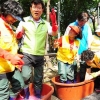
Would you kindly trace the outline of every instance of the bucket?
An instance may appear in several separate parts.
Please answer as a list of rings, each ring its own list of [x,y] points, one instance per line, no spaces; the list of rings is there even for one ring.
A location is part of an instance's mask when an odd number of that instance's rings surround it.
[[[55,91],[57,95],[60,100],[80,100],[85,97],[93,93],[94,89],[94,80],[89,80],[81,82],[68,84],[66,83],[60,83],[59,80],[59,76],[55,76],[57,77],[54,77],[50,80],[53,82],[55,89]]]
[[[54,90],[53,86],[51,86],[47,84],[43,84],[42,93],[41,92],[42,99],[40,100],[51,100],[51,95],[53,94]],[[34,84],[30,83],[29,88],[30,96],[34,96]]]

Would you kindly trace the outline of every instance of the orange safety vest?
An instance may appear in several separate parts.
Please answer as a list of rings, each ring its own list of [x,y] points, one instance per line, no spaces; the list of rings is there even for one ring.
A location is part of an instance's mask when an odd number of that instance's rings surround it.
[[[65,63],[67,63],[72,64],[78,51],[79,45],[80,44],[79,40],[75,40],[73,45],[73,49],[71,51],[70,49],[70,45],[68,36],[62,36],[62,47],[59,47],[58,50],[57,55],[57,59]]]
[[[15,34],[9,25],[10,24],[5,23],[4,20],[3,21],[0,17],[0,48],[1,48],[11,53],[12,54],[17,54],[18,47]],[[0,74],[4,74],[5,73],[14,71],[15,67],[15,66],[10,63],[10,61],[3,59],[5,58],[0,57]]]

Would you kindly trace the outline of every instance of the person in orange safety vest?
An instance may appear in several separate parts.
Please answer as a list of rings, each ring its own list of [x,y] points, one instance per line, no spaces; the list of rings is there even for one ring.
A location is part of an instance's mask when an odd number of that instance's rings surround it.
[[[67,83],[74,82],[74,61],[78,51],[80,43],[78,39],[79,37],[81,40],[82,36],[80,27],[76,26],[70,26],[70,30],[68,34],[69,35],[65,35],[56,40],[55,40],[54,44],[54,48],[58,48],[57,54],[58,66],[58,73],[60,76],[60,82],[63,83]]]
[[[0,12],[0,100],[15,100],[16,97],[19,92],[24,86],[24,81],[22,77],[20,72],[23,64],[24,64],[24,61],[22,59],[23,55],[17,54],[18,46],[15,33],[11,27],[11,24],[15,23],[16,21],[21,20],[21,17],[23,13],[23,10],[20,4],[17,2],[13,0],[9,0],[5,2],[1,5]],[[12,86],[9,90],[9,87],[11,85]],[[11,84],[10,85],[9,85],[9,80]]]

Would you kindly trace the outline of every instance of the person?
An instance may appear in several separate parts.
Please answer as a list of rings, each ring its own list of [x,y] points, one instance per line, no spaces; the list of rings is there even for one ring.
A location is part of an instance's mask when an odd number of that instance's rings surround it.
[[[90,49],[95,52],[99,52],[100,50],[100,25],[98,25],[96,29],[95,34],[93,36],[92,42],[90,46]]]
[[[76,21],[69,24],[70,25],[74,25],[72,26],[76,25],[80,27],[81,27],[82,33],[82,39],[80,40],[80,44],[79,48],[78,53],[79,56],[77,56],[78,58],[76,59],[79,59],[78,62],[79,67],[80,65],[80,73],[79,71],[80,75],[80,81],[83,81],[85,77],[85,72],[86,70],[84,66],[86,66],[84,62],[80,61],[80,59],[81,53],[86,50],[90,48],[92,40],[92,32],[90,27],[87,22],[88,22],[89,18],[89,14],[87,12],[83,11],[81,12],[77,15],[77,20]],[[66,29],[65,34],[66,35],[67,34],[69,30],[69,25]]]
[[[44,4],[42,0],[32,0],[30,4],[30,9],[31,15],[24,18],[24,21],[26,22],[20,22],[18,27],[16,31],[16,36],[19,40],[22,36],[24,36],[22,45],[21,46],[19,52],[24,55],[23,59],[25,63],[23,67],[21,72],[25,81],[26,85],[29,79],[30,79],[32,70],[31,67],[32,65],[34,68],[34,75],[33,79],[35,96],[33,97],[30,96],[29,99],[31,99],[35,97],[38,99],[41,98],[42,83],[43,77],[43,68],[44,60],[45,48],[47,33],[50,35],[55,36],[56,36],[58,32],[58,28],[56,20],[56,14],[53,8],[52,7],[52,12],[50,12],[50,17],[52,26],[51,27],[50,23],[45,20],[41,19],[43,18],[41,17],[45,8]]]
[[[25,85],[24,82],[23,78],[20,72],[23,64],[24,64],[24,61],[22,59],[23,55],[17,53],[18,46],[15,33],[12,29],[11,26],[12,24],[19,20],[21,20],[21,16],[23,15],[23,10],[20,4],[17,2],[13,0],[9,0],[5,2],[1,5],[0,12],[0,100],[16,100],[14,99],[18,96],[17,95],[24,86]],[[12,86],[11,87],[11,88],[8,87]],[[9,83],[10,81],[10,85]]]
[[[54,44],[54,48],[57,48],[58,47],[57,55],[58,65],[58,73],[60,76],[60,82],[63,83],[70,83],[75,82],[74,77],[74,62],[75,58],[77,55],[77,54],[79,47],[80,43],[78,39],[78,38],[81,39],[82,37],[81,31],[80,27],[76,26],[68,26],[70,27],[70,31],[69,31],[68,35],[65,35],[56,40],[55,40]]]
[[[99,83],[100,78],[99,75],[100,77],[100,62],[99,64],[100,60],[100,52],[96,52],[89,50],[87,50],[83,52],[81,56],[81,59],[86,62],[86,64],[89,66],[86,68],[85,79],[85,80],[89,80],[95,78],[95,82],[94,80],[95,86],[94,87],[96,92],[100,92],[100,84],[99,86],[100,82]],[[92,70],[95,69],[97,70]]]
[[[69,24],[70,25],[74,25],[72,26],[76,25],[80,27],[81,27],[82,33],[82,39],[80,41],[80,46],[78,52],[79,56],[85,49],[86,51],[89,47],[90,49],[90,47],[92,40],[91,41],[92,37],[92,32],[90,27],[87,22],[88,22],[89,18],[89,17],[88,13],[83,11],[84,12],[80,12],[77,17],[77,20],[76,21]],[[67,34],[69,30],[69,25],[66,29],[65,34],[66,35]],[[91,38],[91,39],[90,40],[90,38]]]
[[[96,28],[95,33],[93,35],[93,39],[91,44],[90,49],[91,50],[95,53],[98,53],[99,55],[100,51],[100,26],[99,24]],[[100,81],[100,76],[97,76],[95,79],[94,84],[95,82],[95,90],[100,92],[100,85],[99,87]],[[91,68],[92,73],[93,72],[96,72],[100,70],[99,68]]]
[[[88,50],[84,51],[81,55],[81,60],[86,62],[86,63],[89,67],[88,69],[87,67],[86,73],[85,80],[87,80],[97,77],[99,74],[100,76],[100,69],[98,72],[92,73],[91,72],[91,68],[100,68],[100,62],[99,64],[100,58],[100,54],[96,53],[94,53],[94,52],[90,50]]]

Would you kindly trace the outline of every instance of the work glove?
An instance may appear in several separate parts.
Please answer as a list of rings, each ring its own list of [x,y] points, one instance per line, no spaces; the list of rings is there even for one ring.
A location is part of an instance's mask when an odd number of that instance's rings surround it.
[[[56,32],[58,29],[58,27],[56,19],[56,14],[54,10],[54,9],[53,7],[50,13],[50,18],[52,26],[52,31]]]
[[[23,27],[24,22],[22,21],[21,21],[18,26],[16,32],[16,38],[18,39],[22,38],[23,34],[25,33]]]
[[[16,36],[17,40],[18,39],[22,38],[23,33],[21,32],[19,32]]]
[[[22,59],[23,55],[19,54],[16,54],[14,55],[8,52],[7,51],[0,48],[0,57],[1,57],[11,62],[11,64],[15,65],[21,72],[22,65],[23,67],[24,61]]]
[[[8,56],[7,55],[5,59],[9,60],[14,66],[15,64],[16,69],[17,67],[19,71],[20,69],[20,72],[24,63],[23,59],[22,61],[23,55],[19,54],[14,55],[10,54]]]

